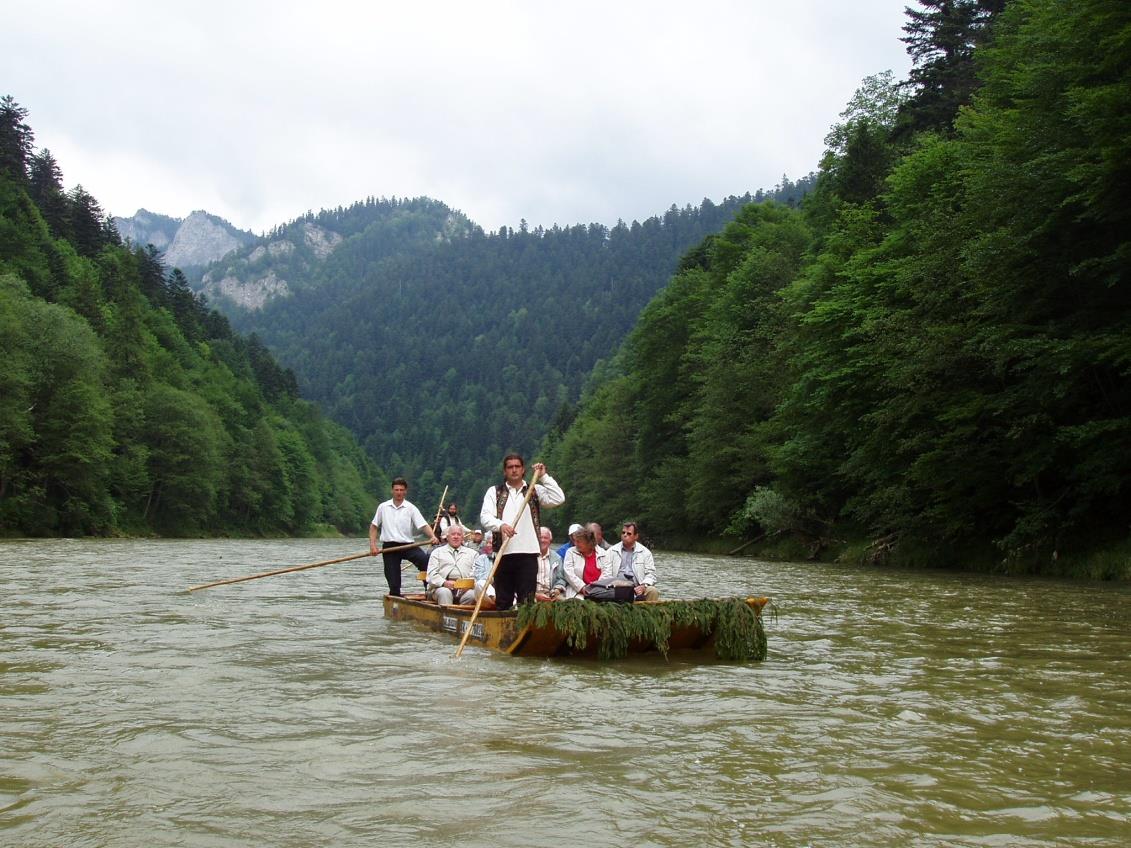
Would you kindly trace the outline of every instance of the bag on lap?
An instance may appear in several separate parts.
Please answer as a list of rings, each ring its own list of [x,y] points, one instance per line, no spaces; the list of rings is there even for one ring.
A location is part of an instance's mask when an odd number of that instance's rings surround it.
[[[607,602],[632,603],[635,599],[633,583],[629,580],[610,578],[603,578],[587,585],[586,599],[594,601]]]

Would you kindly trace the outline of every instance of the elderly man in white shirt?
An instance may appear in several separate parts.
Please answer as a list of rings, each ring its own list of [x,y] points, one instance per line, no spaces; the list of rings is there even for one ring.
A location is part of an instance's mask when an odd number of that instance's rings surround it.
[[[538,571],[536,585],[536,599],[541,601],[556,600],[565,590],[565,583],[562,567],[562,561],[557,552],[551,549],[553,534],[551,528],[542,525],[540,529],[540,551],[538,557]]]
[[[614,560],[614,577],[633,581],[634,592],[638,600],[655,601],[659,600],[659,590],[655,587],[656,575],[654,559],[650,550],[638,541],[639,531],[635,522],[624,522],[621,533],[621,541],[610,548],[608,552]]]
[[[558,507],[565,502],[565,495],[555,480],[548,475],[543,464],[537,463],[532,467],[538,480],[528,506],[523,508],[528,485],[524,483],[525,462],[521,454],[507,454],[503,461],[504,481],[488,489],[484,495],[479,522],[483,528],[494,533],[496,549],[501,552],[504,544],[507,548],[495,571],[496,606],[501,611],[511,608],[515,602],[522,603],[535,596],[540,544],[538,529],[541,525],[541,509]]]
[[[438,604],[442,605],[475,603],[474,583],[476,552],[469,547],[464,546],[464,529],[460,524],[449,526],[445,532],[445,544],[434,549],[430,555],[428,567],[428,596]],[[467,585],[462,587],[458,586],[456,581],[466,581]]]

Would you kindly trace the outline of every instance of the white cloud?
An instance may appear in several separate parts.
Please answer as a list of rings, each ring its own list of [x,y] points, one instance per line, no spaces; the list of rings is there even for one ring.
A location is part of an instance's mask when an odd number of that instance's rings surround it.
[[[477,3],[198,3],[176,6],[122,0],[97,4],[21,0],[0,10],[0,79],[29,113],[38,146],[52,148],[70,185],[81,182],[112,213],[128,215],[140,206],[179,217],[202,207],[248,229],[263,230],[303,213],[375,195],[432,196],[464,211],[489,230],[525,218],[533,225],[643,218],[676,205],[771,187],[786,173],[795,178],[815,167],[827,129],[863,77],[891,67],[902,77],[908,65],[899,40],[904,0],[757,2]]]

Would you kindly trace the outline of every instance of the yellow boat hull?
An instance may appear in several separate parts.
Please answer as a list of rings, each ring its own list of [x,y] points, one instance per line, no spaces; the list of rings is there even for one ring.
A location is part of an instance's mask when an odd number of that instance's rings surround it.
[[[570,656],[597,656],[600,643],[600,634],[592,634],[584,651],[576,651],[569,646],[567,636],[552,625],[537,627],[532,624],[520,629],[517,625],[517,610],[481,611],[475,619],[467,644],[518,656],[543,657]],[[441,606],[425,599],[424,595],[407,595],[402,597],[384,596],[384,613],[387,618],[415,623],[436,632],[447,634],[457,641],[462,639],[474,612],[474,607],[458,605]],[[673,628],[669,641],[669,652],[706,652],[714,656],[714,634],[703,634],[696,626],[678,626]],[[629,645],[629,654],[655,653],[656,647],[642,642]],[[748,597],[745,602],[759,614],[768,601],[766,597]],[[675,600],[655,602],[661,604],[677,604],[682,602]]]

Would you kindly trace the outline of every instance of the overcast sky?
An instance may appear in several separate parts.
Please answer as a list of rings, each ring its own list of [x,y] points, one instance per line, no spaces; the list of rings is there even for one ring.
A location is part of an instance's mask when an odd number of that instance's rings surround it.
[[[240,2],[88,2],[8,0],[0,9],[0,90],[28,109],[37,147],[53,151],[69,188],[80,182],[113,215],[130,216],[140,207],[178,217],[202,208],[258,233],[312,210],[348,204],[368,196],[429,196],[444,201],[484,227],[586,223],[648,218],[669,208],[775,186],[784,172],[794,179],[816,168],[827,131],[864,77],[890,68],[902,79],[910,66],[900,39],[906,0],[818,0],[529,2]]]

